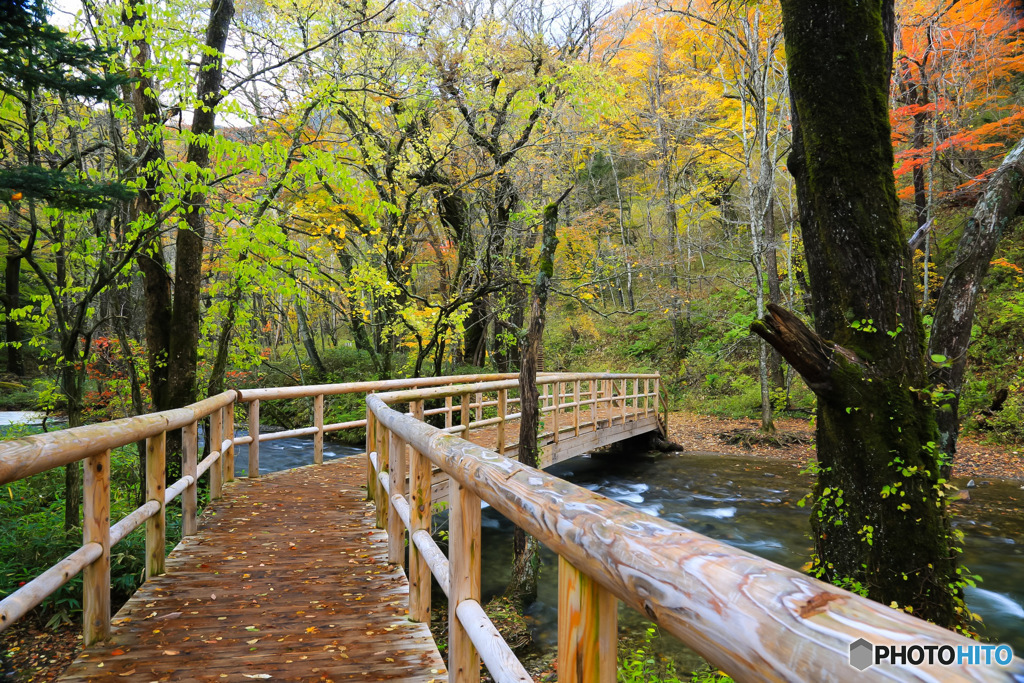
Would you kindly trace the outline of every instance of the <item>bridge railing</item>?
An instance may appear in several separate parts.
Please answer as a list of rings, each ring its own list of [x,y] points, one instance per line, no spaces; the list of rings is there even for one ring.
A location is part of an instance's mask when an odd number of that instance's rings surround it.
[[[368,396],[368,457],[377,482],[376,501],[385,514],[391,562],[401,562],[406,532],[409,538],[410,619],[429,622],[431,574],[448,597],[450,681],[479,681],[481,659],[496,682],[531,680],[481,608],[481,501],[486,503],[559,555],[558,666],[560,683],[609,682],[616,680],[617,599],[633,607],[739,681],[790,680],[941,680],[1004,681],[1024,678],[1024,664],[1016,657],[1007,667],[975,666],[958,659],[956,664],[890,665],[861,671],[849,665],[850,645],[857,640],[934,647],[976,647],[972,640],[619,503],[508,458],[423,421],[422,401],[429,398],[466,396],[507,387],[507,382]],[[449,553],[446,558],[431,538],[431,469],[436,466],[449,476]],[[410,405],[406,414],[392,406],[404,402]],[[552,405],[568,396],[557,390]]]
[[[261,389],[230,390],[183,408],[0,442],[0,485],[84,460],[83,495],[83,543],[78,549],[0,601],[0,632],[15,622],[76,576],[83,573],[83,633],[85,645],[109,638],[111,613],[110,582],[110,550],[144,523],[146,528],[145,578],[164,573],[166,540],[166,505],[181,495],[183,537],[197,532],[198,483],[203,474],[209,473],[209,498],[220,499],[223,484],[234,479],[234,446],[248,443],[250,451],[249,477],[259,477],[259,442],[290,437],[314,435],[313,463],[323,463],[323,434],[365,426],[365,420],[323,425],[325,396],[432,386],[476,380],[507,380],[517,375],[501,374],[422,378]],[[110,522],[110,451],[146,440],[145,503],[111,526]],[[260,434],[259,409],[261,400],[314,398],[314,426],[292,430]],[[169,485],[166,481],[166,434],[181,429],[182,477]],[[235,403],[248,404],[250,434],[235,437]],[[198,462],[198,435],[200,422],[208,420],[210,454]]]
[[[110,636],[110,549],[144,523],[146,530],[145,578],[164,573],[166,537],[166,505],[182,495],[182,533],[186,536],[196,534],[198,481],[208,471],[210,499],[220,498],[223,481],[232,474],[223,464],[233,456],[232,426],[235,391],[227,391],[184,408],[0,442],[0,485],[84,460],[83,495],[83,543],[77,550],[0,601],[0,631],[16,621],[77,575],[83,572],[83,631],[86,646]],[[146,442],[145,503],[111,526],[110,522],[110,450],[142,441]],[[168,432],[181,429],[182,477],[169,485],[166,481],[166,440]],[[210,454],[198,462],[198,426],[204,420],[209,418]]]

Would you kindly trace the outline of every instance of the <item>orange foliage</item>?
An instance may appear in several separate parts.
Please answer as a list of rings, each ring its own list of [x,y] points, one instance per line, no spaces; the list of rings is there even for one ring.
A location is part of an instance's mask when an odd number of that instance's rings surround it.
[[[900,198],[912,198],[915,175],[921,185],[929,181],[928,168],[934,154],[937,163],[931,170],[936,187],[931,188],[936,198],[962,190],[999,163],[1008,146],[1024,135],[1024,114],[1016,85],[1024,69],[1024,51],[1021,36],[1024,23],[1011,5],[1004,0],[897,0],[898,25],[893,80],[893,136],[897,151],[897,179],[901,185]]]

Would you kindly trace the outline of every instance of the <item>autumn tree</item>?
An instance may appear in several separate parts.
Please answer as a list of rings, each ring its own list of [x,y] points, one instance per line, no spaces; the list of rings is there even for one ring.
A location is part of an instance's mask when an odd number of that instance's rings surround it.
[[[0,224],[0,229],[8,245],[7,319],[53,318],[58,349],[54,360],[71,427],[80,426],[83,420],[86,368],[95,331],[104,322],[94,309],[102,292],[116,281],[132,261],[143,240],[140,233],[120,224],[117,205],[131,197],[131,189],[115,180],[96,180],[111,164],[107,152],[116,149],[116,132],[106,127],[91,106],[116,99],[127,78],[106,72],[111,53],[74,39],[48,22],[46,7],[40,1],[5,4],[8,13],[2,26],[4,44],[0,56],[0,97],[9,116],[0,138],[4,164],[0,171],[0,196],[9,214]],[[78,526],[81,497],[81,464],[66,466],[65,529]],[[11,268],[11,260],[27,263],[46,294],[17,308],[19,268]],[[8,343],[20,344],[20,340],[8,338]]]
[[[951,534],[945,503],[946,481],[941,477],[935,409],[929,394],[922,324],[909,279],[910,257],[900,219],[894,176],[888,101],[895,11],[891,0],[818,2],[783,0],[782,8],[794,123],[794,147],[787,164],[796,181],[804,243],[812,289],[813,331],[785,309],[771,305],[767,317],[751,326],[786,358],[818,396],[817,457],[819,476],[813,493],[812,526],[814,539],[813,574],[861,591],[875,600],[913,610],[919,616],[950,627],[966,623],[957,545]]]

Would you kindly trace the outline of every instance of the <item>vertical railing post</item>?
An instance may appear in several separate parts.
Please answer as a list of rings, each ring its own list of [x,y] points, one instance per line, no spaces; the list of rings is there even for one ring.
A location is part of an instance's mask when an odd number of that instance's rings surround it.
[[[317,430],[314,436],[314,464],[318,465],[323,464],[323,447],[324,441],[323,420],[324,398],[324,394],[319,394],[314,397],[314,425]]]
[[[660,377],[654,379],[654,413],[657,418],[659,413],[660,391]]]
[[[220,453],[216,462],[209,468],[210,478],[210,500],[221,499],[222,493],[224,453]],[[222,419],[222,409],[218,409],[210,414],[210,440],[209,449],[211,453],[215,451],[220,452],[223,440]]]
[[[562,385],[562,381],[557,381],[552,384],[553,393],[552,400],[552,422],[553,440],[556,445],[559,441],[559,434],[560,428],[559,424],[560,400]]]
[[[634,387],[633,410],[633,419],[636,420],[640,418],[640,408],[639,404],[641,391],[640,390],[640,378],[634,378]]]
[[[249,433],[251,440],[249,447],[249,472],[248,474],[249,478],[259,478],[259,446],[260,424],[260,401],[256,399],[250,402],[249,411]]]
[[[378,529],[388,529],[389,509],[390,505],[383,485],[378,476],[375,482],[375,499],[376,513],[375,524]],[[387,471],[389,467],[388,457],[389,445],[389,430],[378,422],[375,429],[376,451],[378,455],[378,475],[383,471]]]
[[[461,438],[469,440],[469,433],[470,429],[469,425],[470,421],[470,393],[464,393],[461,397],[461,413],[460,417],[461,423],[465,428],[461,434]]]
[[[197,499],[198,487],[197,464],[198,422],[192,422],[182,428],[182,443],[183,475],[192,477],[192,482],[184,491],[182,497],[182,532],[184,536],[191,536],[197,533],[197,520],[198,508]]]
[[[622,424],[625,425],[626,421],[627,411],[628,379],[623,378],[621,382],[621,392],[620,397],[621,401],[620,410]]]
[[[235,437],[234,414],[235,402],[233,401],[225,408],[224,423],[223,427],[224,439],[230,440],[231,442],[226,452],[222,457],[224,458],[224,482],[231,482],[235,480],[235,450],[234,441]]]
[[[393,509],[391,499],[396,496],[404,496],[406,480],[406,444],[396,432],[391,431],[389,441],[389,475],[390,485],[388,505],[389,509],[386,529],[388,537],[388,560],[390,564],[404,565],[405,551],[405,526],[399,514]]]
[[[97,543],[102,547],[101,555],[93,562],[84,568],[83,585],[83,620],[84,642],[86,646],[107,639],[110,634],[110,452],[106,450],[85,459],[83,483],[84,488],[83,513],[83,545]]]
[[[458,605],[465,600],[480,600],[481,594],[481,514],[480,499],[469,489],[465,488],[454,478],[449,478],[449,556],[450,566],[449,627],[449,681],[461,683],[477,683],[479,679],[479,656],[468,634],[459,621],[457,614]]]
[[[573,398],[574,403],[573,416],[573,422],[574,436],[579,436],[580,432],[580,397],[581,381],[578,379],[574,381]]]
[[[411,620],[423,623],[430,623],[431,586],[432,576],[427,561],[413,541],[413,535],[420,530],[430,533],[432,500],[431,499],[432,469],[430,461],[414,448],[409,448],[409,475],[410,522],[409,535],[409,569],[410,597],[409,616]],[[419,420],[423,420],[424,406],[423,401],[415,401],[410,406],[410,415]]]
[[[600,381],[598,380],[591,379],[590,382],[591,416],[592,430],[597,432],[598,426],[598,406]]]
[[[445,398],[445,428],[451,428],[453,425],[453,409],[452,396],[448,394]]]
[[[497,427],[497,436],[496,447],[499,455],[504,455],[505,445],[505,426],[507,410],[507,389],[502,388],[497,391],[497,409],[499,420]]]
[[[365,443],[366,471],[366,501],[375,500],[376,482],[377,481],[376,474],[371,459],[371,453],[375,452],[375,440],[376,418],[368,406],[366,412]]]
[[[145,574],[147,580],[164,573],[165,563],[166,524],[165,515],[165,458],[166,432],[147,438],[146,477],[146,486],[147,500],[157,502],[159,506],[158,512],[146,521],[146,561]]]
[[[650,400],[650,379],[645,377],[644,382],[643,414],[645,417],[649,415]]]
[[[559,555],[558,576],[558,643],[559,683],[615,683],[617,671],[617,602],[615,597],[591,578],[578,570],[564,558]]]
[[[483,392],[476,392],[476,420],[479,421],[483,419]]]

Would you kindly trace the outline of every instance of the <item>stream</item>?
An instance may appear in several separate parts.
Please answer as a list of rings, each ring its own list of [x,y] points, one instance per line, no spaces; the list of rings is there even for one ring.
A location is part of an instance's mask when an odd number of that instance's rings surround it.
[[[626,458],[584,456],[549,468],[548,472],[618,501],[788,567],[799,570],[810,554],[808,510],[796,505],[812,485],[812,475],[800,474],[801,466],[785,461],[700,454],[666,458],[640,454]],[[1024,652],[1024,512],[1022,482],[977,478],[971,501],[953,506],[953,525],[965,532],[964,564],[983,579],[978,587],[967,589],[968,606],[983,618],[982,636],[989,641],[1011,644],[1016,652]],[[512,525],[490,508],[483,511],[483,599],[502,593],[511,565]],[[540,647],[554,649],[557,638],[557,556],[543,548],[538,600],[527,613]],[[683,665],[693,662],[680,643],[663,642],[660,648]],[[620,625],[638,627],[646,622],[636,611],[621,607]],[[968,482],[955,481],[961,488]]]

